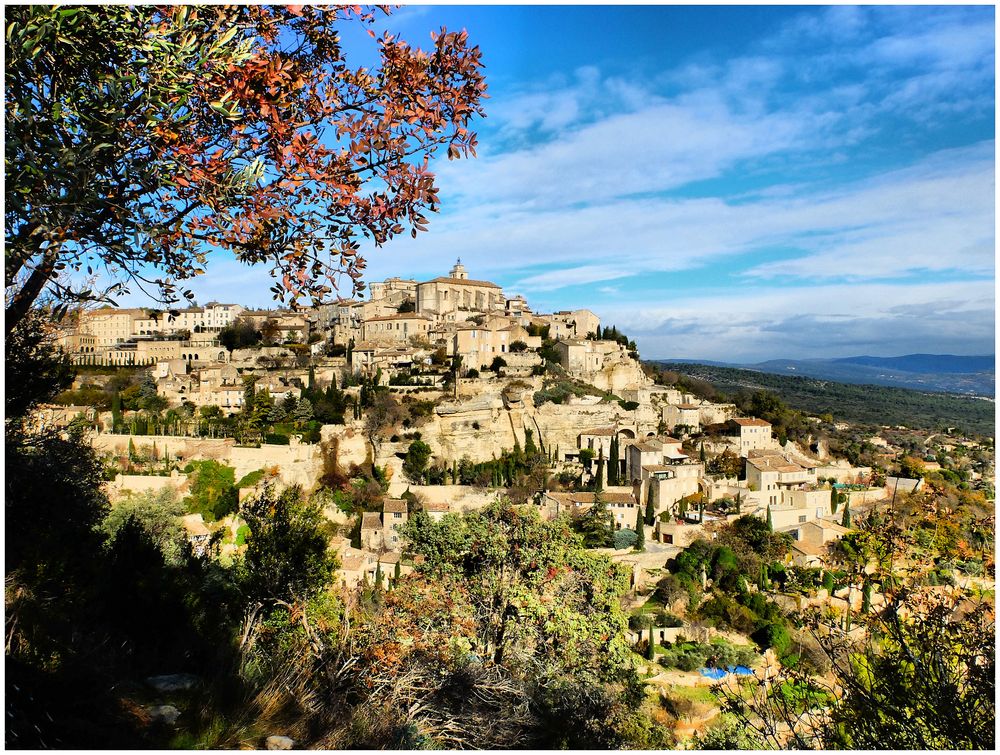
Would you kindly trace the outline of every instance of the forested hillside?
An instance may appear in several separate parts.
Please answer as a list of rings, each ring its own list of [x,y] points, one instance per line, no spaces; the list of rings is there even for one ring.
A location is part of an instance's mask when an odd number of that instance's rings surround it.
[[[995,433],[995,403],[987,400],[874,385],[856,385],[796,376],[780,376],[754,371],[710,365],[659,361],[651,363],[658,367],[710,383],[718,392],[730,396],[743,392],[766,390],[778,394],[787,406],[815,415],[830,413],[836,419],[863,425],[900,425],[920,429],[940,429],[944,427],[956,427],[966,432],[992,437]]]

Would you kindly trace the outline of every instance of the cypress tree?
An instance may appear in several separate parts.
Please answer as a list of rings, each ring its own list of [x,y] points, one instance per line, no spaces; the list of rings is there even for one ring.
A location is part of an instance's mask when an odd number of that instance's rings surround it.
[[[650,526],[654,525],[655,520],[654,495],[652,484],[652,480],[651,478],[647,493],[647,498],[645,512],[645,523]]]
[[[704,463],[706,460],[706,455],[704,446],[704,442],[700,443],[699,458],[700,462]]]
[[[619,477],[619,466],[618,462],[619,452],[619,447],[617,435],[612,437],[610,446],[609,455],[608,482],[608,486],[616,486],[620,484]]]
[[[112,419],[112,428],[116,433],[122,422],[121,411],[121,398],[119,393],[116,390],[112,397],[111,403]]]
[[[770,505],[768,503],[767,510],[767,516],[766,521],[768,530],[773,532],[773,521],[771,509]]]
[[[603,455],[599,458],[594,487],[595,491],[601,491],[604,487],[604,461]]]
[[[651,620],[648,630],[648,638],[647,659],[651,661],[655,659],[653,627]]]
[[[861,614],[867,614],[870,612],[871,604],[871,598],[872,586],[870,581],[867,577],[864,581],[862,591],[862,595]]]
[[[741,493],[738,491],[735,503],[736,503],[736,513],[738,516],[741,512]]]
[[[699,500],[699,523],[703,523],[704,519],[704,502]]]
[[[638,505],[636,506],[637,514],[635,527],[637,536],[637,540],[634,548],[636,552],[641,552],[645,551],[645,542],[644,525],[642,513],[642,509]]]
[[[308,379],[307,388],[310,393],[315,389],[315,376],[314,367],[310,366],[308,373]]]
[[[851,528],[851,515],[848,500],[848,502],[845,506],[842,517],[841,525],[846,528]]]

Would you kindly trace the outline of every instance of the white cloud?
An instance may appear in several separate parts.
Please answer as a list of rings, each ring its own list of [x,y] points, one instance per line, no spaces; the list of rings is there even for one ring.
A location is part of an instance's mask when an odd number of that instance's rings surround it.
[[[616,324],[636,340],[645,358],[693,357],[726,361],[757,361],[776,357],[847,356],[865,353],[901,354],[940,348],[952,353],[992,353],[994,340],[994,294],[992,281],[900,286],[877,284],[820,286],[808,289],[760,288],[672,299],[668,307],[656,301],[596,309],[603,322]]]

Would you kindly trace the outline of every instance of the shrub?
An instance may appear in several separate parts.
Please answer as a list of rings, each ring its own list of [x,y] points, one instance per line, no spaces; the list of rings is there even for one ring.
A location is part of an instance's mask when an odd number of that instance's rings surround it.
[[[265,434],[264,439],[264,444],[279,445],[289,445],[290,439],[288,435],[273,433],[275,434]]]
[[[763,627],[752,635],[752,639],[763,649],[773,648],[775,652],[779,657],[787,655],[792,645],[792,639],[787,629],[783,624],[777,623],[772,623]]]
[[[624,528],[623,529],[614,531],[614,545],[615,549],[624,549],[634,546],[638,538],[637,534],[633,529]]]

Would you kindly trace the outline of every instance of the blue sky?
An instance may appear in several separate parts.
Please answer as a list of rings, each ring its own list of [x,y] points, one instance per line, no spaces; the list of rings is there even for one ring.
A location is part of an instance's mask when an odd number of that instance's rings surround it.
[[[404,237],[367,254],[370,281],[393,275],[422,278],[443,274],[459,255],[473,277],[494,280],[543,311],[586,306],[635,337],[644,358],[679,357],[737,361],[919,352],[981,354],[995,351],[994,246],[994,9],[990,7],[614,7],[406,6],[384,23],[414,44],[429,44],[429,30],[466,28],[483,51],[490,96],[479,130],[479,159],[437,163],[443,208],[417,240]],[[202,301],[212,298],[266,305],[269,277],[219,257],[192,287]],[[365,52],[348,39],[348,52]]]

